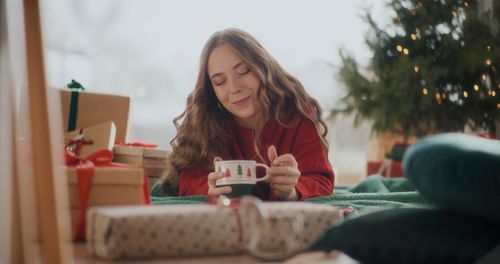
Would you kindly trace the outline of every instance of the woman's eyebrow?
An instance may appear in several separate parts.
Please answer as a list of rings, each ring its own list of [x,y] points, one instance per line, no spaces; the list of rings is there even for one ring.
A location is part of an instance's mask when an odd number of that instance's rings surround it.
[[[241,65],[245,63],[245,61],[241,61],[237,63],[232,67],[233,70],[237,68]]]
[[[246,63],[246,62],[242,60],[243,61],[240,61],[233,66],[232,69],[233,70]],[[222,73],[216,73],[214,74],[209,78],[212,79],[219,75],[222,75]]]

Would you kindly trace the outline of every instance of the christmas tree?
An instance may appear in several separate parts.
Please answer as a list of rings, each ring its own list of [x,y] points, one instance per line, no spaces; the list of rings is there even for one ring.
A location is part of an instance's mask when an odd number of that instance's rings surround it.
[[[240,179],[243,175],[242,168],[240,164],[238,164],[237,169],[237,175],[241,176],[240,177]]]
[[[440,132],[463,131],[466,126],[495,134],[495,122],[500,121],[500,79],[498,73],[500,69],[500,3],[492,0],[477,1],[471,0],[391,0],[387,6],[394,12],[391,24],[382,28],[374,22],[369,12],[365,17],[372,30],[366,38],[366,42],[373,55],[368,69],[361,69],[356,61],[352,56],[341,50],[342,65],[339,72],[340,80],[346,85],[347,93],[342,99],[343,106],[331,113],[355,113],[355,126],[363,119],[372,120],[374,132],[393,132],[407,136],[413,135],[420,136]]]

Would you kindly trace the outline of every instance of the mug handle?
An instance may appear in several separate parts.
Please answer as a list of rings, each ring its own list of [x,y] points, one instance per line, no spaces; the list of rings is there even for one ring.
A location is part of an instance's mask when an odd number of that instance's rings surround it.
[[[256,167],[262,167],[266,169],[266,175],[264,177],[260,178],[256,178],[255,181],[258,182],[267,180],[269,177],[268,173],[267,173],[269,169],[269,168],[266,164],[260,163],[256,163]]]

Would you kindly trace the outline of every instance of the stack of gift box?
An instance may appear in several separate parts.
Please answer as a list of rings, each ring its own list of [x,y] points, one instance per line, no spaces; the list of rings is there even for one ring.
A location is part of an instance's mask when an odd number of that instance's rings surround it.
[[[149,204],[149,196],[150,186],[161,177],[164,172],[167,151],[160,149],[153,145],[147,145],[147,152],[144,146],[122,146],[116,146],[118,153],[113,153],[116,142],[126,142],[129,119],[130,101],[129,97],[110,94],[88,92],[81,88],[60,90],[63,124],[66,131],[64,135],[66,162],[66,172],[68,179],[72,227],[75,240],[85,240],[86,212],[88,208],[96,206],[135,205]],[[141,153],[140,157],[136,153]]]
[[[389,178],[398,177],[404,177],[404,171],[402,165],[402,159],[405,152],[408,147],[416,142],[416,137],[412,136],[406,137],[391,133],[378,133],[369,139],[367,150],[367,154],[366,175],[368,176],[376,174]]]
[[[119,142],[113,147],[114,157],[114,161],[116,162],[136,165],[142,167],[146,173],[148,181],[148,185],[150,189],[162,178],[165,177],[166,172],[168,151],[164,149],[159,149],[156,145],[140,143],[141,142],[123,143]]]
[[[378,162],[368,161],[367,166],[367,175],[378,174],[388,178],[399,177],[403,177],[404,175],[402,164],[402,159],[404,154],[406,150],[410,144],[405,142],[396,142],[391,148],[390,152],[386,153],[383,161]]]

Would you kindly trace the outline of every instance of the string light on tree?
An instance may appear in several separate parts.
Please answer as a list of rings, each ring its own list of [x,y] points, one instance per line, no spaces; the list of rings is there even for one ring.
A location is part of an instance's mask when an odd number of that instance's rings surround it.
[[[393,24],[385,27],[378,25],[368,16],[369,23],[377,34],[365,38],[373,54],[371,65],[377,78],[365,77],[363,72],[356,69],[353,65],[359,65],[352,56],[344,56],[344,65],[341,69],[341,77],[348,88],[348,94],[344,101],[349,108],[346,112],[356,112],[361,118],[372,119],[374,132],[385,132],[393,130],[395,125],[403,128],[402,135],[424,135],[430,132],[460,131],[468,124],[473,129],[480,128],[495,133],[495,125],[492,120],[497,121],[500,107],[500,63],[500,44],[498,40],[500,24],[500,19],[484,19],[489,17],[500,18],[500,9],[496,2],[500,0],[482,0],[478,1],[462,0],[451,1],[439,0],[430,1],[418,0],[391,0],[394,9]],[[368,93],[373,94],[366,100],[361,100],[362,95]],[[377,114],[367,110],[377,106]],[[412,92],[417,98],[405,96]],[[419,96],[428,100],[418,100]],[[494,3],[491,9],[488,3]],[[489,10],[484,10],[486,4]],[[406,75],[401,69],[406,69]],[[361,78],[364,80],[352,82]]]

